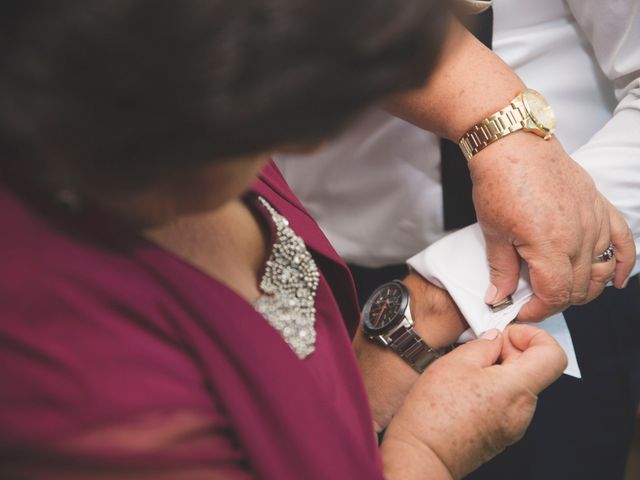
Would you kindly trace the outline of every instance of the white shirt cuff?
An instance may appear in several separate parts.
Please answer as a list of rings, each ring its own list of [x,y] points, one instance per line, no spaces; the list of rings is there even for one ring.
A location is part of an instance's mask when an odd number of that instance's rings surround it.
[[[532,295],[528,272],[526,264],[522,264],[520,279],[516,292],[512,296],[513,304],[498,312],[493,312],[484,302],[485,293],[490,281],[489,269],[487,263],[484,237],[478,223],[450,234],[409,259],[407,263],[418,273],[432,283],[447,290],[457,305],[470,327],[461,337],[459,341],[468,341],[493,328],[502,330],[515,319],[520,310]],[[562,314],[557,314],[536,325],[552,334],[566,352],[569,362],[565,373],[580,378],[581,376],[569,330]]]

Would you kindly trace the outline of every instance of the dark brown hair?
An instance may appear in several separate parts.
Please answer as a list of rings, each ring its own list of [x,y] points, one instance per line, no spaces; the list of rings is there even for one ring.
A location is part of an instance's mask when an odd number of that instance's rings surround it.
[[[0,161],[66,167],[78,179],[111,188],[136,188],[175,172],[220,159],[263,151],[284,144],[316,142],[335,132],[355,113],[386,94],[422,84],[434,64],[447,25],[446,3],[435,0],[107,0],[6,0],[0,20]]]

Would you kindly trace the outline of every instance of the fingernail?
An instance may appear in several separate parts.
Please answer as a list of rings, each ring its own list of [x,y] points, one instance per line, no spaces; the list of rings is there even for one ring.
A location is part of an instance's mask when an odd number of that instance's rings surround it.
[[[492,284],[491,283],[487,290],[485,296],[485,303],[489,305],[492,305],[497,299],[498,290],[496,286]]]
[[[499,330],[498,330],[494,328],[487,331],[482,334],[479,338],[487,340],[492,340],[496,339],[499,334]]]

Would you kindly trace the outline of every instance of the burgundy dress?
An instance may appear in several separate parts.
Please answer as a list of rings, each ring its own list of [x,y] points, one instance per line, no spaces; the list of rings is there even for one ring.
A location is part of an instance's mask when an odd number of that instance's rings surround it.
[[[322,274],[316,297],[316,351],[301,361],[265,319],[229,288],[152,243],[142,239],[108,216],[86,209],[78,214],[61,213],[35,197],[2,185],[0,192],[0,478],[173,478],[382,479],[382,470],[367,400],[350,341],[357,324],[358,310],[350,274],[317,226],[301,206],[274,165],[270,163],[250,190],[262,196],[289,221],[292,229],[304,239]],[[207,475],[211,471],[220,472],[220,477]]]

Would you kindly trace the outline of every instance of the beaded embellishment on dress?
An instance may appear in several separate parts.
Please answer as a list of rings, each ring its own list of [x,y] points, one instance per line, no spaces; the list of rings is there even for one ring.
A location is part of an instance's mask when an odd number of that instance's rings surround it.
[[[276,237],[260,285],[263,294],[254,304],[254,308],[265,317],[270,324],[277,330],[299,358],[303,359],[314,351],[316,338],[315,323],[316,315],[315,298],[320,276],[316,264],[302,239],[289,227],[288,220],[282,216],[262,197],[257,197],[271,216],[276,228]]]

